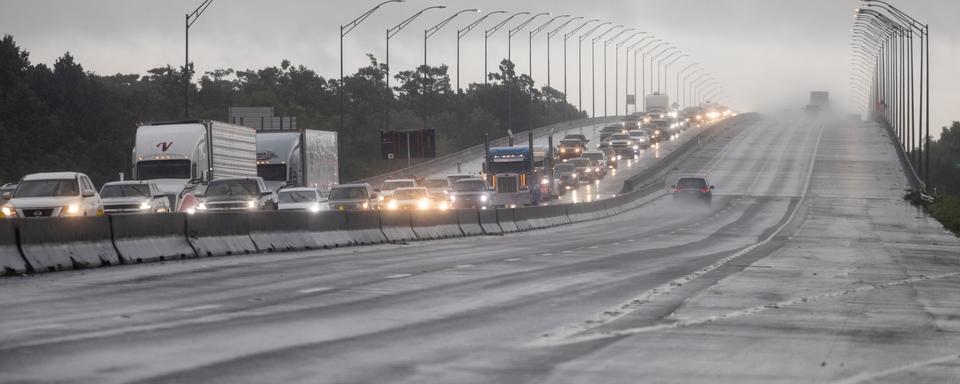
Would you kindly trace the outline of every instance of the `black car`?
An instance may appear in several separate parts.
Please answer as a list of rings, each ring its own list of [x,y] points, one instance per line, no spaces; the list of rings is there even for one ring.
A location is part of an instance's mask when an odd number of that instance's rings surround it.
[[[578,188],[579,182],[576,165],[567,162],[557,164],[554,169],[554,176],[558,182],[559,192],[560,195],[564,195],[567,188],[568,189],[574,189]]]
[[[686,200],[699,201],[710,204],[712,197],[712,191],[715,187],[709,184],[706,178],[700,177],[680,177],[676,184],[672,186],[673,190],[673,197],[674,201],[682,201]]]
[[[486,209],[493,206],[494,192],[489,187],[484,179],[480,178],[468,178],[466,179],[461,179],[455,182],[450,193],[450,198],[453,208],[468,209]]]

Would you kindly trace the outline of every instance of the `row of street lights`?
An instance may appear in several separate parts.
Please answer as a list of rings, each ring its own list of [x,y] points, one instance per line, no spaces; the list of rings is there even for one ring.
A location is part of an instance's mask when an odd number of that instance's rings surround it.
[[[907,154],[910,166],[923,180],[924,185],[929,183],[930,169],[929,97],[930,93],[929,58],[929,27],[888,3],[881,0],[861,0],[864,6],[855,11],[851,38],[853,75],[849,78],[855,99],[867,105],[867,109],[873,117],[881,119],[892,131]],[[914,75],[917,71],[914,66],[914,56],[919,57],[919,82],[915,82]],[[914,38],[919,38],[919,53],[917,56],[914,46]],[[918,83],[919,92],[913,93]],[[920,103],[915,102],[918,94]]]

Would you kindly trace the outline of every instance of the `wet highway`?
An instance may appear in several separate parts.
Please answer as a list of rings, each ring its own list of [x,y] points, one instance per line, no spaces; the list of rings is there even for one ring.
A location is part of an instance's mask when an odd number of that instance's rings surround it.
[[[956,382],[960,377],[960,316],[960,241],[901,198],[908,185],[891,141],[877,126],[768,118],[735,126],[702,146],[674,170],[674,174],[705,174],[716,187],[711,206],[674,203],[665,189],[640,208],[604,220],[518,234],[295,253],[204,259],[0,279],[0,382],[110,383],[115,382],[455,383],[818,382]]]

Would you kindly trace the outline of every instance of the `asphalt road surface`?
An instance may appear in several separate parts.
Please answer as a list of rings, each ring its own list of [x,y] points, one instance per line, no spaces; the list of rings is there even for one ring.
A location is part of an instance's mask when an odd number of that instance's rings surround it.
[[[717,189],[711,206],[675,204],[666,191],[638,209],[605,220],[521,234],[298,253],[205,259],[0,279],[0,382],[421,383],[852,382],[960,382],[960,241],[900,198],[907,184],[890,140],[876,126],[770,118],[731,128],[687,159],[676,172],[707,174]]]

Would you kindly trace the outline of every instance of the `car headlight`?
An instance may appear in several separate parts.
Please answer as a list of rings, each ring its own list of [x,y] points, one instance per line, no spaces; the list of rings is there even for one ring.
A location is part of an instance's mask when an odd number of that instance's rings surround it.
[[[151,205],[149,201],[145,201],[140,204],[139,209],[144,210],[149,210],[151,207]]]
[[[255,209],[257,207],[258,203],[256,200],[251,200],[247,202],[247,207],[251,209]]]
[[[321,209],[320,205],[318,204],[313,204],[309,209],[310,212],[319,212]]]
[[[571,175],[571,178],[576,179],[578,177],[577,174],[575,174],[575,173]]]
[[[441,201],[438,205],[438,209],[443,210],[449,209],[449,203],[445,201]]]
[[[561,148],[560,151],[561,153],[565,153],[566,151],[566,149]]]
[[[599,167],[598,166],[595,170],[596,172],[600,172],[601,168]]]
[[[417,205],[418,209],[428,209],[430,206],[430,202],[429,200],[424,198],[424,199],[419,200]]]
[[[195,210],[207,210],[207,207],[205,203],[201,202],[196,205]]]
[[[450,201],[453,202],[457,201],[456,200],[456,196],[455,195],[451,195],[450,197]]]
[[[77,204],[71,204],[66,207],[66,213],[72,215],[77,214],[81,211],[81,207]]]
[[[378,201],[384,201],[385,199],[386,198],[382,195],[379,195],[378,197]]]
[[[365,209],[369,209],[369,203],[367,202],[363,202],[361,206],[361,208],[367,210]]]
[[[543,185],[547,185],[549,184],[549,180],[548,178],[544,178],[541,180],[541,184]]]
[[[480,201],[483,202],[487,202],[489,199],[488,195],[484,195],[486,194],[480,196]]]
[[[11,206],[5,206],[1,208],[0,209],[0,214],[1,212],[4,217],[12,217],[16,215],[16,210]]]
[[[639,146],[635,145],[633,147],[634,150],[639,150]]]
[[[387,204],[387,208],[391,210],[396,210],[398,207],[398,203],[394,200],[390,200]]]
[[[585,170],[585,173],[589,173],[592,172],[592,169],[589,169],[589,168]]]

